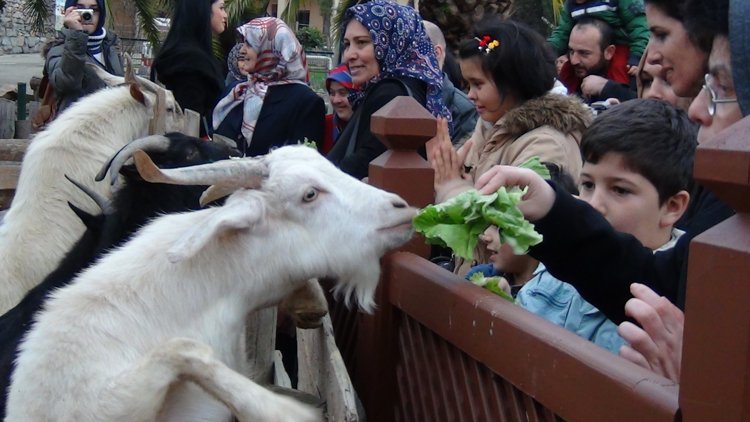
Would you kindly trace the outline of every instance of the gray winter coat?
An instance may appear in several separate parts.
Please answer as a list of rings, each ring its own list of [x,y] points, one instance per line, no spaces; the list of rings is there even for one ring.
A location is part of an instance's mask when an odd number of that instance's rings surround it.
[[[91,70],[84,67],[87,61],[98,65],[111,74],[120,76],[124,74],[122,63],[118,54],[116,46],[118,39],[115,34],[108,32],[102,43],[102,52],[104,59],[104,64],[100,63],[87,53],[88,33],[81,31],[64,28],[57,35],[46,55],[46,60],[44,72],[48,77],[58,99],[58,112],[63,110],[72,103],[84,96],[104,87],[103,81]]]

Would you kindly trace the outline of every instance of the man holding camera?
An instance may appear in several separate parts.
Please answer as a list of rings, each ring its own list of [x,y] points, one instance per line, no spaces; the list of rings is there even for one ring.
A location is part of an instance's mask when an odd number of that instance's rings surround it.
[[[105,86],[92,70],[86,68],[85,63],[90,61],[112,74],[120,76],[124,75],[122,63],[116,48],[118,37],[104,28],[106,13],[104,0],[66,0],[63,13],[63,29],[57,33],[56,39],[47,45],[44,75],[48,77],[49,84],[54,90],[57,100],[57,109],[58,113],[80,98]]]

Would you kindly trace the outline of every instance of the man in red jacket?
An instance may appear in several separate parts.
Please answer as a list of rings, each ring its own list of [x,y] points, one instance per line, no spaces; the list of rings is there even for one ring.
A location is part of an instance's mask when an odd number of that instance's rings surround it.
[[[569,60],[562,68],[560,72],[560,79],[567,88],[569,94],[578,94],[588,103],[615,98],[620,101],[625,101],[636,97],[635,79],[628,74],[628,52],[626,48],[616,48],[613,42],[613,32],[610,26],[605,22],[595,18],[588,17],[579,20],[573,28],[568,42],[569,50]]]

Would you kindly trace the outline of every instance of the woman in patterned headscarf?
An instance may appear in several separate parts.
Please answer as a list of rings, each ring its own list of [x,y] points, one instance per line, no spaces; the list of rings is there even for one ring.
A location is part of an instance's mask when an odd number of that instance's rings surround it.
[[[216,132],[235,140],[240,151],[248,157],[267,153],[271,148],[305,140],[322,143],[325,109],[324,101],[307,85],[308,77],[307,65],[302,47],[292,31],[280,18],[264,17],[255,19],[237,28],[247,47],[246,60],[254,61],[254,66],[246,81],[238,84],[215,107],[213,119]]]
[[[369,162],[384,152],[387,148],[370,133],[370,116],[396,96],[411,95],[434,115],[450,118],[450,114],[442,101],[442,76],[431,42],[426,33],[420,15],[412,8],[384,0],[374,0],[367,3],[356,5],[348,9],[345,16],[344,59],[349,68],[354,84],[363,90],[352,93],[350,99],[355,111],[351,120],[328,155],[329,159],[344,171],[357,178],[367,177]]]

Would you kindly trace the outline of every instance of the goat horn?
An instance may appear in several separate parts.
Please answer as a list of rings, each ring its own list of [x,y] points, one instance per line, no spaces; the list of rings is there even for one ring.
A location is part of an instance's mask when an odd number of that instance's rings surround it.
[[[107,172],[110,171],[111,185],[116,183],[120,170],[126,161],[130,159],[135,151],[140,150],[148,152],[163,152],[168,150],[170,143],[170,139],[162,135],[152,135],[132,141],[123,147],[114,155],[107,162],[96,175],[95,180],[99,181],[103,180]]]
[[[72,178],[65,174],[64,177],[73,184],[90,197],[97,205],[101,209],[102,213],[106,215],[110,215],[114,213],[114,208],[109,200],[89,187],[84,185]]]
[[[127,53],[123,53],[125,73],[124,71],[125,83],[136,83],[135,73],[132,64],[132,57]]]
[[[202,194],[199,200],[200,207],[204,207],[208,204],[216,200],[227,196],[231,194],[238,189],[236,187],[220,185],[210,185]]]
[[[133,155],[139,174],[147,181],[154,183],[161,183],[183,185],[219,185],[225,188],[257,188],[261,186],[262,180],[268,176],[268,169],[261,158],[230,159],[207,164],[171,169],[159,169],[144,151],[135,151]]]

